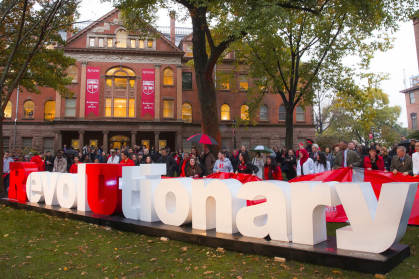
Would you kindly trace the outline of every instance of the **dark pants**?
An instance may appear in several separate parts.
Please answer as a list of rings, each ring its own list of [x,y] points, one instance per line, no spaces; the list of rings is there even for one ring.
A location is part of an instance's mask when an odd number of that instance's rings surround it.
[[[3,178],[4,188],[5,193],[9,192],[8,191],[9,185],[9,179],[10,175],[8,174]]]

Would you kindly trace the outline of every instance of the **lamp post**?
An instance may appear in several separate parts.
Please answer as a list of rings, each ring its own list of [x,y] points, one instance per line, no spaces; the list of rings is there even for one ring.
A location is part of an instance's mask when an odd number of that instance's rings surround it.
[[[234,117],[233,122],[233,128],[234,142],[234,149],[236,149],[236,136],[235,131],[237,123],[236,119]]]
[[[374,129],[375,129],[373,125],[371,128],[372,134],[373,140],[372,138],[374,144]]]

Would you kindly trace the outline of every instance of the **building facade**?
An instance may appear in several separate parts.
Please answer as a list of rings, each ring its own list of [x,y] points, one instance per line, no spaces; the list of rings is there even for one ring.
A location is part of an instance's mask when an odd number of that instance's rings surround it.
[[[76,59],[76,63],[68,68],[66,73],[73,78],[73,84],[68,87],[73,92],[72,96],[63,97],[51,88],[42,88],[42,95],[30,94],[21,88],[19,94],[15,90],[5,111],[6,117],[4,123],[4,150],[34,148],[40,151],[56,151],[64,145],[79,148],[85,145],[102,146],[107,153],[111,147],[116,148],[126,145],[145,145],[149,147],[161,148],[165,147],[191,149],[191,143],[186,140],[190,136],[201,132],[201,117],[194,71],[186,63],[192,59],[192,36],[189,28],[175,28],[173,19],[170,28],[160,28],[158,34],[147,39],[129,34],[119,19],[119,11],[116,9],[74,34],[67,33],[67,44],[64,48],[66,54]],[[257,125],[236,130],[237,146],[244,145],[248,147],[258,144],[263,144],[271,147],[285,145],[285,111],[279,94],[266,94],[257,119]],[[233,118],[238,117],[247,117],[246,90],[252,85],[245,72],[236,74],[234,80],[219,85],[220,89],[216,92],[220,127],[222,134],[222,145],[229,149],[233,149]],[[297,107],[294,113],[294,143],[302,142],[308,137],[315,138],[312,108]],[[145,82],[144,71],[154,69],[154,113],[141,114],[144,104],[142,92]],[[96,86],[98,90],[98,114],[86,113],[89,105],[90,89]],[[217,66],[217,71],[229,71],[234,60],[234,53],[228,53],[224,58],[224,64]],[[99,83],[92,83],[88,76],[91,68],[99,68]]]

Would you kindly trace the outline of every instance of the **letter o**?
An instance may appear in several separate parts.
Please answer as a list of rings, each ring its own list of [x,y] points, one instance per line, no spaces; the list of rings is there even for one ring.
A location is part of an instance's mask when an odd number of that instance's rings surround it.
[[[57,197],[59,205],[64,208],[73,208],[77,207],[77,174],[62,174],[59,178],[57,184]]]

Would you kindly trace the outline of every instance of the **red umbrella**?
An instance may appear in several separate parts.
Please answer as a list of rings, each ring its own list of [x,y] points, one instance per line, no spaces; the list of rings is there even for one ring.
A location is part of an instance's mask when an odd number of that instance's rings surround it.
[[[187,141],[197,142],[198,143],[210,145],[218,145],[218,142],[213,138],[207,135],[201,134],[196,134],[187,139]]]

